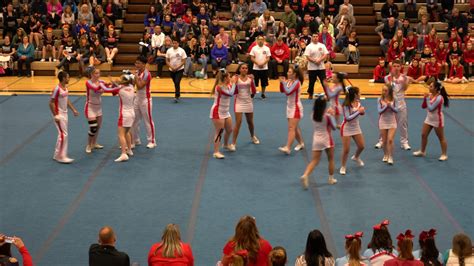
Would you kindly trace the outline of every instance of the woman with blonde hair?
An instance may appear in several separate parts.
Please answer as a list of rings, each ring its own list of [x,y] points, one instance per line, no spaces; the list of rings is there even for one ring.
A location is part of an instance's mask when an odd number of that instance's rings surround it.
[[[273,248],[269,255],[269,266],[282,266],[286,265],[287,261],[287,255],[286,251],[283,247],[279,246]]]
[[[400,265],[409,266],[424,266],[423,262],[416,260],[413,254],[413,242],[414,236],[410,230],[406,230],[406,233],[400,233],[397,237],[398,242],[397,243],[397,249],[399,253],[398,257],[384,262],[384,266],[396,266]]]
[[[461,266],[468,265],[474,265],[474,259],[471,239],[465,234],[460,233],[454,236],[452,242],[452,248],[447,251],[444,257],[446,260],[444,265],[457,265]]]
[[[176,224],[168,224],[163,232],[162,237],[162,241],[158,243],[153,244],[149,252],[148,257],[148,265],[151,266],[167,265],[194,266],[194,259],[190,245],[181,241],[180,233],[179,228]]]
[[[233,259],[236,254],[240,254],[244,249],[248,254],[248,263],[242,265],[253,266],[268,266],[268,257],[272,248],[269,242],[261,237],[257,227],[255,218],[250,216],[243,216],[239,221],[235,229],[235,234],[226,244],[223,250],[223,255],[222,262],[223,266],[235,265]]]
[[[346,241],[345,242],[345,248],[347,255],[343,257],[336,260],[336,266],[361,266],[366,265],[368,264],[363,261],[363,259],[360,254],[362,243],[361,239],[363,235],[363,232],[356,232],[358,233],[347,235],[345,237]]]

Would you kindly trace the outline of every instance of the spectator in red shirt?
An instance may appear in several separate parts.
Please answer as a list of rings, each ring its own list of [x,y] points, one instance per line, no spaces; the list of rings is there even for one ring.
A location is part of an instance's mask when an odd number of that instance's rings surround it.
[[[457,33],[455,28],[451,30],[451,35],[449,39],[449,44],[448,48],[451,49],[453,47],[452,43],[455,42],[457,42],[458,48],[459,46],[462,50],[462,44],[463,44],[461,39]]]
[[[466,44],[466,48],[463,53],[464,67],[466,72],[465,75],[469,81],[474,81],[474,55],[474,43],[470,41],[469,40]]]
[[[411,230],[407,230],[404,235],[403,233],[399,234],[397,238],[398,242],[398,249],[399,253],[398,258],[390,259],[392,260],[385,261],[384,266],[395,266],[399,265],[410,266],[424,266],[423,262],[415,259],[412,253],[413,251],[413,240],[414,236],[412,235]]]
[[[248,252],[248,262],[247,266],[268,266],[268,256],[272,249],[272,247],[269,242],[261,237],[257,228],[255,218],[250,216],[243,216],[239,221],[235,229],[235,234],[228,243],[227,242],[223,250],[223,255],[222,262],[223,266],[227,266],[231,265],[234,256],[244,250]]]
[[[447,61],[448,49],[446,49],[443,40],[439,40],[436,48],[434,51],[434,53],[437,59],[438,64],[442,67],[444,68],[444,71],[447,79],[448,70],[449,72],[449,67]]]
[[[11,265],[8,263],[12,263],[10,264],[15,266],[18,261],[16,258],[12,257],[11,250],[11,244],[12,244],[17,248],[19,252],[22,256],[23,262],[22,266],[33,266],[33,263],[32,258],[24,244],[21,238],[17,237],[12,237],[12,243],[7,243],[6,241],[7,237],[5,235],[1,234],[0,235],[0,265]]]
[[[409,31],[407,36],[408,37],[404,39],[405,54],[405,58],[406,62],[410,62],[415,55],[416,55],[417,49],[417,45],[418,39],[416,35],[415,35],[413,31]]]
[[[148,257],[148,266],[159,266],[163,265],[174,266],[194,266],[194,260],[192,252],[190,245],[181,241],[180,232],[178,226],[174,224],[168,224],[165,229],[162,236],[162,241],[158,243],[153,244],[149,252]]]
[[[379,64],[374,68],[373,75],[373,79],[369,80],[369,82],[376,83],[385,83],[384,79],[387,74],[385,68],[385,59],[382,57],[380,57],[379,60]]]
[[[278,65],[282,65],[283,67],[283,71],[285,78],[286,76],[288,71],[289,65],[289,60],[290,52],[289,48],[283,40],[283,37],[279,36],[277,41],[271,48],[271,58],[269,64],[270,62],[270,75],[271,77],[276,79],[279,75],[278,70]]]
[[[452,65],[451,65],[448,77],[445,81],[447,83],[452,83],[456,84],[463,83],[467,82],[467,80],[464,76],[464,69],[462,65],[459,61],[459,57],[457,56],[453,56],[452,59]]]
[[[404,57],[404,54],[402,50],[399,45],[399,42],[397,41],[393,41],[387,53],[387,60],[388,62],[391,67],[392,61],[399,59],[397,60],[403,61]]]
[[[419,63],[419,59],[415,58],[411,61],[411,63],[408,69],[407,75],[411,80],[412,83],[424,83],[424,81],[426,78],[425,74],[424,76],[422,70],[422,69]]]
[[[428,45],[430,46],[431,50],[434,50],[436,48],[438,41],[438,37],[436,29],[433,27],[430,32],[428,36],[426,36],[424,42],[425,46]]]
[[[425,65],[424,70],[425,75],[429,80],[429,78],[433,77],[437,80],[440,73],[440,66],[437,61],[435,55],[432,55],[432,56],[429,62]]]

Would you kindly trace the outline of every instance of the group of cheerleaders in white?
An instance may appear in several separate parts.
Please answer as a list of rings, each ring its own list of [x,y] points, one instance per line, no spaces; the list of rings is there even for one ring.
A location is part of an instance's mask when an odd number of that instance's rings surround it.
[[[360,156],[365,146],[363,134],[359,124],[359,118],[365,114],[365,108],[361,105],[359,88],[345,85],[346,74],[338,73],[333,81],[333,86],[324,86],[324,93],[316,95],[312,112],[313,131],[312,159],[300,179],[304,188],[308,187],[309,182],[308,177],[319,163],[322,152],[325,151],[328,159],[329,176],[328,184],[338,183],[333,174],[335,168],[333,130],[340,129],[343,146],[341,160],[340,175],[346,175],[346,164],[350,150],[350,140],[353,139],[357,146],[356,153],[350,158],[360,166],[365,166]],[[219,71],[213,88],[214,102],[209,113],[215,128],[213,158],[224,159],[225,155],[220,152],[221,140],[223,134],[223,148],[232,152],[236,152],[236,145],[243,114],[245,114],[252,142],[260,145],[260,141],[254,133],[253,112],[253,98],[256,93],[253,76],[248,73],[248,65],[242,63],[234,77],[224,70]],[[108,92],[118,95],[120,99],[118,130],[118,135],[121,148],[121,155],[115,161],[119,162],[126,161],[132,156],[134,145],[130,131],[134,120],[134,103],[137,74],[125,73],[118,81],[102,82],[100,92]],[[427,109],[427,115],[422,128],[421,149],[412,154],[418,157],[425,156],[428,136],[433,128],[441,144],[440,161],[447,160],[447,144],[444,134],[444,118],[442,108],[450,106],[448,96],[441,82],[435,80],[429,84],[429,92],[424,95],[422,108]],[[280,90],[287,98],[288,135],[286,144],[278,149],[284,154],[290,155],[295,138],[297,143],[293,150],[298,151],[306,148],[298,125],[304,113],[300,96],[304,72],[291,66],[286,77],[280,79]],[[388,82],[382,86],[381,95],[377,102],[377,108],[379,115],[379,127],[384,155],[382,161],[393,166],[393,145],[397,124],[397,113],[402,102],[395,96],[400,92],[394,92],[394,84]],[[58,75],[59,83],[53,91],[50,103],[50,107],[58,132],[56,148],[53,158],[60,163],[70,163],[74,160],[67,157],[67,110],[68,106],[77,117],[77,111],[69,100],[67,88],[69,77],[67,73],[61,71]],[[102,148],[96,141],[101,121],[98,121],[99,128],[95,128],[95,134],[89,138],[88,148]],[[236,123],[233,128],[230,106],[235,95],[234,107]],[[99,80],[100,71],[93,69],[94,79]],[[338,102],[341,94],[346,95],[343,103]],[[343,114],[343,122],[339,125],[339,116]],[[394,73],[389,74],[399,78],[400,73]],[[398,89],[406,90],[407,86],[398,86]],[[233,132],[232,142],[229,140]]]

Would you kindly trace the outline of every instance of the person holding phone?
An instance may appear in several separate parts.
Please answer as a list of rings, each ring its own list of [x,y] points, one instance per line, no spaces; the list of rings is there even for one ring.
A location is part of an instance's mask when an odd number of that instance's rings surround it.
[[[19,253],[22,254],[23,266],[33,266],[33,261],[31,256],[28,250],[24,244],[21,238],[15,236],[11,237],[8,237],[0,233],[0,265],[14,265],[18,263],[18,260],[12,256],[11,249],[11,245],[13,245],[17,248]]]

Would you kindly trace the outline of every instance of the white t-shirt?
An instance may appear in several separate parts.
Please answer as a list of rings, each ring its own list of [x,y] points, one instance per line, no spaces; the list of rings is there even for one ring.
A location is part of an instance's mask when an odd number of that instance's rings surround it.
[[[270,48],[264,45],[261,47],[258,45],[256,45],[251,49],[250,54],[250,55],[255,57],[255,59],[256,63],[261,64],[265,62],[271,55],[271,53]],[[263,68],[258,67],[256,64],[253,64],[253,70],[268,70],[268,63],[266,63],[263,67]]]
[[[317,44],[311,43],[307,46],[305,50],[304,55],[313,59],[317,59],[324,55],[328,55],[329,53],[325,45],[321,43],[318,42]],[[319,63],[321,64],[316,64],[308,60],[308,70],[325,70],[324,60]]]
[[[166,53],[166,58],[170,60],[170,65],[174,68],[182,64],[182,60],[186,58],[187,58],[186,52],[180,47],[179,46],[176,50],[172,47],[168,49]],[[177,69],[177,71],[182,70],[184,69],[184,65],[182,65],[181,68]]]

